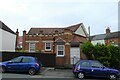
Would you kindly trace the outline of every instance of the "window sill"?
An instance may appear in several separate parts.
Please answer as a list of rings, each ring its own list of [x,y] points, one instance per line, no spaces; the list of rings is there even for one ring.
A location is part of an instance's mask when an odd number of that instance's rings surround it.
[[[47,50],[47,49],[44,51],[51,51],[51,49]]]
[[[64,55],[58,55],[55,57],[64,57]]]

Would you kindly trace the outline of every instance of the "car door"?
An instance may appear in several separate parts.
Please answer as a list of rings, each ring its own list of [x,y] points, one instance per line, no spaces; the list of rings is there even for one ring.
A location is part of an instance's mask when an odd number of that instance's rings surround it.
[[[8,71],[18,71],[19,69],[19,63],[21,62],[22,58],[23,57],[18,57],[16,58],[15,58],[9,61],[8,62],[7,66],[6,66]]]
[[[90,71],[91,72],[90,64],[89,61],[83,61],[80,63],[80,67],[82,71],[84,71],[86,76],[90,76],[91,75]]]
[[[32,58],[28,57],[23,57],[23,58],[20,64],[19,63],[20,71],[28,71],[30,67],[30,63],[32,62]]]
[[[92,66],[91,71],[91,75],[95,77],[106,77],[107,73],[107,70],[105,68],[100,62],[96,61],[92,61],[91,64],[91,68]]]

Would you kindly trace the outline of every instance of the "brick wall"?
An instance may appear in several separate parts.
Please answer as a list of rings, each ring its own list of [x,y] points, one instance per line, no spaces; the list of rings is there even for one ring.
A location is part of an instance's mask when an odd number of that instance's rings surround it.
[[[106,39],[105,42],[106,45],[114,43],[112,44],[120,44],[120,38],[113,38],[111,39]]]
[[[77,37],[76,41],[77,39],[80,43],[84,43],[87,39],[85,37],[74,34],[72,32],[66,31],[65,33],[57,34],[59,33],[52,35],[27,35],[25,30],[23,33],[23,42],[22,47],[23,45],[23,50],[28,52],[29,50],[29,43],[26,41],[39,41],[35,43],[36,47],[35,46],[35,51],[39,51],[40,50],[44,53],[56,54],[57,53],[56,42],[58,39],[62,39],[65,44],[64,47],[65,45],[65,51],[64,49],[65,53],[65,57],[56,57],[56,65],[65,65],[62,63],[68,63],[69,65],[70,61],[70,53],[71,41],[75,38],[73,37]],[[49,51],[45,51],[45,41],[50,41],[52,46],[51,50]],[[81,51],[81,59],[86,59],[86,57]]]

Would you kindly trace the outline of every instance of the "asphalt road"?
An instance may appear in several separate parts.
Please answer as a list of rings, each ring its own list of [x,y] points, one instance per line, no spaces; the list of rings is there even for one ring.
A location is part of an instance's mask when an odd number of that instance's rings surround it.
[[[25,79],[30,80],[30,79],[35,80],[57,80],[55,79],[60,80],[80,80],[76,78],[75,79],[74,75],[73,75],[71,70],[56,69],[54,69],[56,70],[47,68],[43,70],[40,74],[34,75],[32,76],[26,73],[12,73],[8,72],[10,73],[6,72],[8,73],[3,73],[2,76],[3,79],[1,80],[7,80],[5,79],[11,80],[15,80],[13,79],[17,80],[15,79],[20,80],[25,80],[23,79],[27,80]],[[86,79],[89,80],[94,80],[92,79]],[[99,79],[93,79],[96,80],[101,80]],[[84,80],[86,80],[85,78]]]

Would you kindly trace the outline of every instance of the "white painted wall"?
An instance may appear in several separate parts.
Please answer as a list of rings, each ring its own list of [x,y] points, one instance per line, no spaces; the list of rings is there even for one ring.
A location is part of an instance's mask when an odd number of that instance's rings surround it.
[[[0,51],[15,51],[15,47],[16,39],[16,35],[1,29],[0,30],[0,44],[2,44],[0,47]]]
[[[75,34],[81,35],[86,37],[86,36],[81,26],[75,31]]]
[[[95,45],[98,43],[99,44],[105,44],[105,41],[103,40],[94,40],[96,41],[91,41],[92,44]]]
[[[2,32],[0,28],[0,52],[2,49]]]

